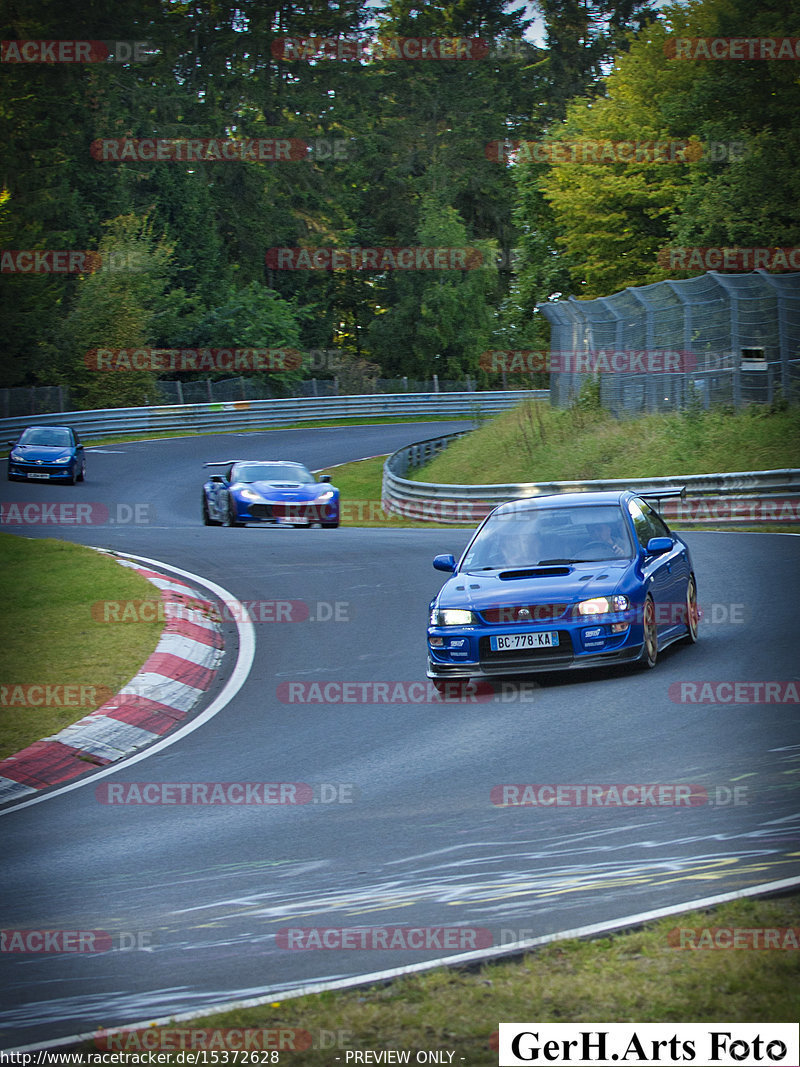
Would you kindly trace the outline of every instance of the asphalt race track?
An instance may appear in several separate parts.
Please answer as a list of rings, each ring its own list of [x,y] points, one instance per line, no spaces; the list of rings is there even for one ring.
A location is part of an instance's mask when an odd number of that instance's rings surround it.
[[[302,601],[309,615],[301,621],[258,622],[254,668],[236,697],[208,723],[166,749],[103,778],[103,783],[308,783],[315,802],[272,804],[103,804],[90,783],[19,810],[0,810],[4,930],[109,931],[116,950],[88,953],[0,953],[0,1048],[16,1048],[74,1034],[204,1009],[229,1001],[292,990],[308,983],[365,974],[592,924],[800,876],[799,727],[796,703],[681,703],[682,683],[797,681],[798,539],[792,535],[689,533],[704,616],[698,645],[673,645],[651,673],[620,669],[535,677],[535,684],[508,684],[492,702],[416,700],[424,684],[427,604],[445,578],[430,567],[436,552],[460,551],[469,534],[463,530],[204,528],[200,519],[201,462],[241,457],[298,459],[315,468],[387,451],[453,428],[439,423],[290,431],[108,445],[87,455],[87,483],[73,487],[0,482],[3,502],[101,501],[121,520],[139,505],[150,505],[146,524],[2,527],[25,536],[52,536],[145,556],[212,580],[243,601]],[[691,785],[706,802],[673,806],[497,806],[491,790],[506,783]],[[394,927],[458,927],[458,947],[300,949],[292,929]],[[336,699],[311,704],[300,699],[321,691]],[[343,689],[342,682],[387,684]]]

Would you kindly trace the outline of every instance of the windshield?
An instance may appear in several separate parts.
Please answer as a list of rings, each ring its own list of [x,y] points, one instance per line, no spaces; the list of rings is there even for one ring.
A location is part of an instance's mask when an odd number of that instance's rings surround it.
[[[560,507],[528,509],[498,514],[487,521],[469,548],[461,569],[471,570],[521,568],[544,564],[559,564],[633,557],[633,546],[620,509],[614,505],[574,505]]]
[[[37,445],[47,447],[69,447],[73,444],[70,430],[46,427],[39,428],[27,428],[19,439],[18,444],[31,445]]]
[[[237,481],[248,482],[262,481],[299,483],[304,484],[313,483],[315,480],[309,471],[302,466],[296,465],[273,463],[249,463],[239,465],[235,471],[235,477]]]

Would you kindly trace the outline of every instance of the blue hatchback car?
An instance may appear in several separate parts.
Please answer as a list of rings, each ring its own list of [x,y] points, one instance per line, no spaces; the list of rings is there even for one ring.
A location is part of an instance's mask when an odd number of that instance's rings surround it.
[[[84,481],[86,469],[84,448],[75,431],[69,426],[28,426],[16,441],[10,441],[11,449],[8,460],[7,476],[9,480],[23,479],[28,480],[61,481],[71,484]]]
[[[659,651],[681,638],[695,643],[698,633],[697,584],[689,549],[640,494],[626,491],[561,494],[509,502],[496,507],[478,528],[458,563],[452,555],[437,555],[433,566],[452,575],[431,604],[428,632],[428,677],[437,683],[449,680],[636,663],[648,668],[655,667]],[[677,489],[659,494],[666,497],[682,492]]]

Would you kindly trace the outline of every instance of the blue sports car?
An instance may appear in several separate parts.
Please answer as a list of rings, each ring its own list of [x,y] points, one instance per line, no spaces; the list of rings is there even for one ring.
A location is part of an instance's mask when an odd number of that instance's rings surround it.
[[[290,461],[262,461],[241,460],[204,464],[208,467],[225,467],[224,473],[211,476],[203,486],[202,505],[203,522],[207,525],[242,526],[248,523],[263,523],[292,526],[310,526],[318,522],[323,528],[334,528],[339,526],[339,490],[330,483],[330,476],[324,474],[318,481],[304,465]]]
[[[26,479],[49,481],[64,481],[69,485],[84,481],[86,468],[84,448],[73,428],[65,426],[36,426],[26,428],[16,441],[9,441],[11,448],[8,460],[7,476],[9,480]]]
[[[631,662],[654,668],[659,651],[680,639],[696,642],[699,616],[695,573],[688,548],[641,495],[625,491],[570,493],[509,502],[496,507],[481,524],[457,564],[452,555],[436,556],[433,567],[452,574],[431,604],[428,632],[428,676],[438,684],[447,680],[603,666]],[[678,495],[681,489],[663,491],[660,496]]]

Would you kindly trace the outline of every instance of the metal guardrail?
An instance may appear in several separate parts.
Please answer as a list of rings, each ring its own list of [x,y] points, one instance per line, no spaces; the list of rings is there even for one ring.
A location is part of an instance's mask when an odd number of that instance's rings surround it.
[[[54,413],[0,420],[0,443],[12,439],[29,425],[71,425],[83,439],[114,434],[145,434],[175,430],[201,433],[263,427],[299,422],[358,417],[479,416],[495,414],[527,399],[548,399],[549,390],[507,390],[475,392],[379,394],[336,397],[312,397],[110,409]]]
[[[409,470],[422,466],[464,433],[465,431],[418,442],[397,451],[386,460],[383,470],[382,503],[384,511],[424,521],[476,524],[498,504],[510,500],[558,493],[631,489],[638,493],[656,497],[659,491],[678,484],[686,486],[686,497],[668,500],[658,509],[667,521],[689,524],[748,524],[800,522],[800,469],[789,468],[776,470],[634,479],[469,485],[443,484],[409,480],[405,476]]]

